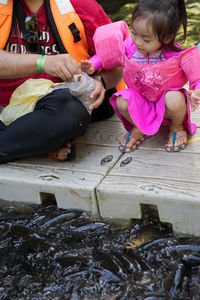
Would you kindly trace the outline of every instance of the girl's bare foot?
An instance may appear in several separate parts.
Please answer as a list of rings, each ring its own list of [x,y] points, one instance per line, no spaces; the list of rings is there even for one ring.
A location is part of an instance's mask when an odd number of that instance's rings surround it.
[[[135,127],[130,131],[131,135],[129,137],[128,144],[127,141],[127,134],[122,136],[120,140],[121,145],[126,146],[128,148],[132,147],[136,142],[144,136],[144,134],[137,128]]]
[[[168,140],[165,146],[166,151],[173,152],[183,150],[187,145],[187,139],[188,141],[187,133],[185,129],[182,128],[184,127],[180,127],[178,128],[170,128],[170,131]]]

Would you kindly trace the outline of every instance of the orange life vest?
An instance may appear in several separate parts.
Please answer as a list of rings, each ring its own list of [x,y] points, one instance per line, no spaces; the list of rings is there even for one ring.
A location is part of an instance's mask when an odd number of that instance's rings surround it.
[[[63,53],[69,53],[79,64],[81,60],[88,59],[90,57],[88,53],[89,50],[86,36],[84,26],[81,20],[69,0],[49,0],[45,3],[49,8],[47,14],[47,18],[49,22],[55,24],[53,28],[55,36],[58,37],[59,45]],[[12,29],[13,19],[13,5],[14,1],[20,1],[18,0],[0,0],[0,49],[5,49],[7,43]],[[117,90],[125,88],[125,86],[122,80],[117,86]]]
[[[12,25],[13,13],[13,0],[9,0],[5,1],[1,0],[0,3],[0,49],[4,49],[5,46],[9,38],[10,33]]]
[[[48,4],[51,12],[47,16],[48,20],[51,22],[52,17],[55,25],[57,25],[53,28],[56,36],[59,35],[59,40],[62,45],[59,46],[63,47],[64,45],[63,52],[67,52],[73,56],[79,63],[81,59],[87,59],[90,57],[88,53],[88,45],[86,36],[84,26],[81,20],[78,15],[75,11],[70,1],[68,0],[50,0],[46,3]],[[9,36],[12,28],[13,12],[13,0],[0,0],[0,49],[4,49],[9,39]]]

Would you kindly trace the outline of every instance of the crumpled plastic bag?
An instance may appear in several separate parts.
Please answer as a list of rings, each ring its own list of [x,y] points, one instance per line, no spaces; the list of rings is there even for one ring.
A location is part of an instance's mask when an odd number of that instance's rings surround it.
[[[87,109],[90,114],[91,112],[88,108],[93,101],[90,98],[90,96],[95,87],[95,84],[93,78],[89,76],[85,73],[83,73],[79,75],[74,75],[73,78],[72,82],[68,82],[61,86],[57,86],[53,88],[53,90],[63,88],[68,88],[71,94],[80,100]]]
[[[0,120],[7,126],[18,118],[24,115],[33,111],[37,101],[41,99],[49,93],[55,89],[68,88],[72,94],[80,100],[87,109],[89,113],[91,113],[88,108],[91,103],[90,95],[94,89],[95,85],[94,80],[85,73],[81,73],[83,74],[73,76],[73,81],[69,82],[55,83],[50,80],[46,79],[30,79],[26,81],[17,88],[13,93],[11,97],[9,105],[3,108],[0,114]]]

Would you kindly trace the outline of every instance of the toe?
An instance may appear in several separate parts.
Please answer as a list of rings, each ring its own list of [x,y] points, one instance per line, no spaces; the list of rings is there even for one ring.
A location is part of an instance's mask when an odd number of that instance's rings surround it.
[[[121,137],[120,142],[124,147],[126,144],[126,139],[124,135],[122,136]]]
[[[69,153],[71,153],[71,148],[67,147],[66,147],[59,149],[59,150],[57,154],[57,159],[61,161],[62,161],[66,160]]]
[[[137,140],[136,138],[131,138],[127,144],[125,145],[129,148],[132,147]]]
[[[187,144],[187,135],[186,131],[182,129],[183,130],[178,131],[172,131],[170,132],[168,141],[166,146],[169,147],[179,147],[180,145]],[[174,143],[173,140],[173,136],[175,132],[176,132],[176,136],[174,138]]]

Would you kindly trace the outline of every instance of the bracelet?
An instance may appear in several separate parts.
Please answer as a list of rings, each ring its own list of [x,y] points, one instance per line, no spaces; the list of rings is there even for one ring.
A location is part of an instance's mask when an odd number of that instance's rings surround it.
[[[45,72],[44,68],[45,58],[46,60],[46,55],[40,55],[38,59],[37,60],[36,64],[37,70],[37,72]]]

